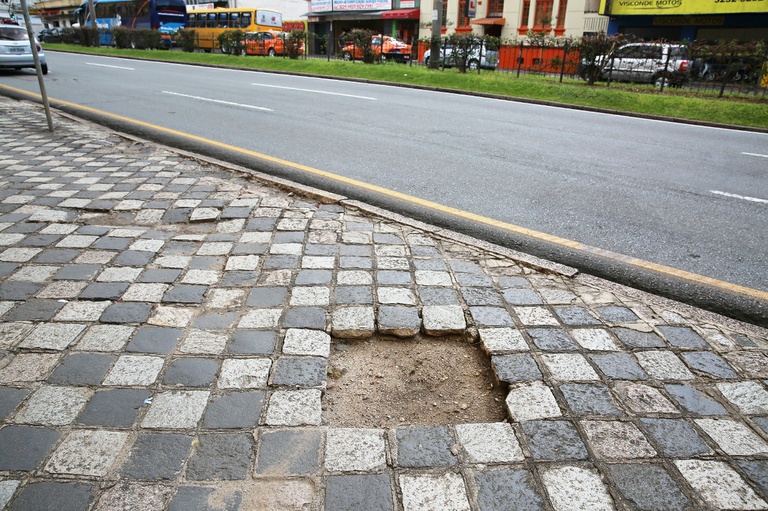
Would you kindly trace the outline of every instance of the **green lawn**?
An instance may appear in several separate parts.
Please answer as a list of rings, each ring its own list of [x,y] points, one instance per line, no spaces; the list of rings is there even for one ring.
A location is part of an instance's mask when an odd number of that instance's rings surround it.
[[[215,54],[154,50],[120,50],[113,48],[91,48],[74,45],[46,44],[46,49],[90,53],[156,60],[195,63],[203,65],[237,67],[258,70],[308,74],[409,84],[446,89],[465,90],[516,98],[555,102],[563,104],[612,109],[618,111],[674,117],[684,119],[722,123],[768,129],[768,98],[762,96],[741,98],[730,97],[718,98],[712,93],[670,89],[660,93],[650,86],[612,83],[610,87],[602,82],[590,87],[580,80],[566,79],[561,84],[557,78],[509,73],[488,72],[462,74],[453,69],[434,71],[424,67],[390,63],[374,65],[336,60],[312,59],[291,60],[286,58],[244,57]]]

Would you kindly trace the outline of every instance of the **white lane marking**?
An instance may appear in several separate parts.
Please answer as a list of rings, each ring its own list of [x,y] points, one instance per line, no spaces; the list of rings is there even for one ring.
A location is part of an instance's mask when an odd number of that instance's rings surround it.
[[[376,101],[377,98],[355,95],[340,93],[318,90],[298,88],[292,87],[252,83],[252,85],[257,86],[290,90],[302,92],[308,92],[320,94],[333,95],[361,99]]]
[[[710,190],[711,193],[727,197],[739,199],[753,202],[764,203],[768,204],[768,200],[752,197],[735,194],[714,190]]]
[[[742,152],[743,155],[759,157],[768,158],[768,154],[750,153],[746,152]]]
[[[86,62],[86,65],[111,68],[135,71],[135,68],[119,66],[110,65],[94,63],[90,62]]]
[[[253,109],[265,111],[274,111],[268,108],[251,105],[237,103],[214,99],[184,94],[167,91],[162,91],[162,93],[167,94],[203,101],[205,101],[234,106]]]

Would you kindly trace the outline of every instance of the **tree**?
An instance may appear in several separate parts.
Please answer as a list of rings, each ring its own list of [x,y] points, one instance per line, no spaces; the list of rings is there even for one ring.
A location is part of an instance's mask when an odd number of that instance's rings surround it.
[[[602,75],[604,70],[610,66],[612,61],[610,57],[617,47],[625,42],[622,36],[609,36],[601,33],[601,34],[586,36],[582,37],[578,45],[582,61],[579,73],[582,79],[586,80],[589,85],[593,85]]]

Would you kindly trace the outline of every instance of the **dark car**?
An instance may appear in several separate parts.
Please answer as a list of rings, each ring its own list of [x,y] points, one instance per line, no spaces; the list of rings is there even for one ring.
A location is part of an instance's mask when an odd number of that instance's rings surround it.
[[[58,43],[62,42],[63,32],[61,28],[55,27],[41,30],[38,36],[39,42],[54,43]]]

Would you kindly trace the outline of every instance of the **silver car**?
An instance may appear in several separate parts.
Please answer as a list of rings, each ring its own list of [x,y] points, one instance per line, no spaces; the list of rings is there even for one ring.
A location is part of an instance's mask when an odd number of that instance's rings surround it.
[[[466,66],[468,70],[477,70],[479,67],[485,69],[494,69],[497,67],[499,58],[498,51],[488,49],[483,41],[477,40],[475,45],[470,51],[467,57]],[[443,45],[440,50],[441,64],[445,67],[452,67],[456,65],[456,60],[453,54],[453,46],[449,45]],[[423,63],[428,67],[432,50],[428,49],[423,56]]]
[[[0,68],[12,68],[18,70],[24,68],[34,68],[35,66],[27,32],[25,28],[17,25],[12,25],[2,24],[0,27]],[[40,44],[35,39],[41,68],[43,74],[47,74],[48,68],[44,52]]]

